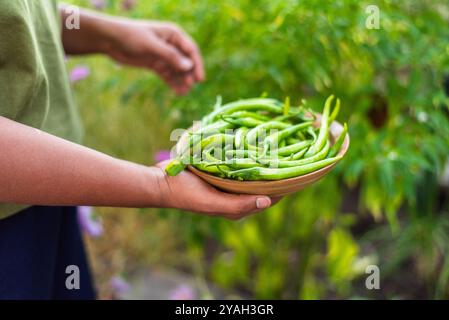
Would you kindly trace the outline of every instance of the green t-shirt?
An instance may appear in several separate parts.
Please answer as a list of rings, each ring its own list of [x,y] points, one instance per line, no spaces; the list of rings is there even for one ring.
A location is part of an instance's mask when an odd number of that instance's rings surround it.
[[[61,23],[56,2],[51,0],[0,0],[0,116],[37,128],[63,138],[76,142],[80,142],[82,133],[81,125],[73,99],[65,65],[63,48],[61,41]],[[0,220],[27,207],[22,205],[8,204],[0,204]]]

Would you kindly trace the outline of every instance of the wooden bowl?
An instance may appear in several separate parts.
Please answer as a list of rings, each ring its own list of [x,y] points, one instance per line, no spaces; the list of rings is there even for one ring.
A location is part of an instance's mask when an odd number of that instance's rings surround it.
[[[231,193],[244,194],[264,195],[273,196],[284,196],[298,191],[315,182],[324,176],[333,169],[338,162],[336,162],[313,172],[300,176],[281,180],[271,181],[240,181],[229,179],[221,178],[199,170],[191,165],[188,165],[187,169],[210,184],[217,188]],[[330,141],[332,145],[343,130],[343,126],[339,123],[335,121],[330,125]],[[338,155],[343,156],[345,155],[349,147],[350,141],[349,134],[347,134]],[[178,149],[187,142],[186,141],[185,137],[180,139],[178,145]],[[313,125],[318,126],[321,116],[317,115],[317,122]]]

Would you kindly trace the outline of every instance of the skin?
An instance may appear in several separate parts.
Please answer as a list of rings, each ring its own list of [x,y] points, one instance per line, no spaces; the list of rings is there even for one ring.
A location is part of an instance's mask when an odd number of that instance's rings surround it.
[[[77,205],[135,207],[166,207],[182,209],[209,215],[238,219],[262,210],[280,200],[262,196],[228,194],[217,190],[189,172],[183,172],[175,177],[168,177],[163,170],[166,163],[162,163],[149,167],[114,158],[96,151],[67,141],[0,116],[0,202],[36,205]],[[200,53],[196,45],[188,35],[178,27],[170,23],[147,21],[137,21],[115,18],[84,11],[81,15],[81,28],[77,30],[63,30],[62,41],[67,54],[106,54],[121,63],[149,69],[157,73],[179,94],[186,94],[194,84],[204,79],[204,69]],[[65,14],[62,7],[61,14],[64,22]]]
[[[120,63],[131,66],[148,69],[156,73],[179,95],[187,94],[194,84],[205,80],[205,75],[201,53],[193,39],[174,23],[168,22],[134,20],[109,16],[84,10],[80,22],[81,28],[70,30],[63,28],[62,39],[67,54],[87,54],[98,53],[105,54]],[[63,22],[67,15],[62,5],[60,9]]]

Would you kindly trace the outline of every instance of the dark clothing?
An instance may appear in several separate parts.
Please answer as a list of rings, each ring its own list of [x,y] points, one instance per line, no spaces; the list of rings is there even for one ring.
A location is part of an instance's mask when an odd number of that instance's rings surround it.
[[[40,207],[36,206],[24,210],[6,219],[0,219],[0,299],[94,299],[95,297],[83,243],[77,219],[77,207]],[[79,268],[80,289],[66,289],[66,279],[75,273],[72,271],[66,274],[66,267],[73,264]]]

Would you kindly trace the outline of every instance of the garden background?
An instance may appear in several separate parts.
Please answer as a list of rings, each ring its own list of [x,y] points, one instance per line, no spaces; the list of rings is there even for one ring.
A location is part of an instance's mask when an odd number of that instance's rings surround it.
[[[170,140],[170,130],[187,126],[210,110],[218,94],[226,101],[260,95],[264,92],[281,100],[288,95],[293,102],[305,97],[314,110],[321,110],[324,98],[333,93],[342,99],[342,111],[338,119],[348,121],[351,140],[349,153],[333,172],[320,182],[286,199],[266,212],[237,222],[199,216],[177,210],[100,208],[91,213],[90,208],[82,208],[80,214],[85,231],[96,282],[101,298],[121,297],[198,298],[264,298],[287,299],[344,298],[449,298],[449,172],[445,171],[449,150],[449,101],[444,92],[444,76],[449,74],[449,3],[443,0],[401,1],[388,0],[300,1],[237,0],[223,1],[70,0],[66,2],[112,14],[138,18],[175,21],[195,38],[204,54],[208,80],[183,97],[176,96],[154,75],[145,71],[122,67],[103,57],[69,57],[67,62],[77,100],[85,123],[85,145],[114,156],[149,165],[164,157],[173,144]],[[381,290],[367,290],[365,268],[372,264],[380,266]],[[376,5],[380,11],[380,29],[366,28],[368,5]],[[174,287],[158,296],[158,282],[152,278],[172,280]]]

